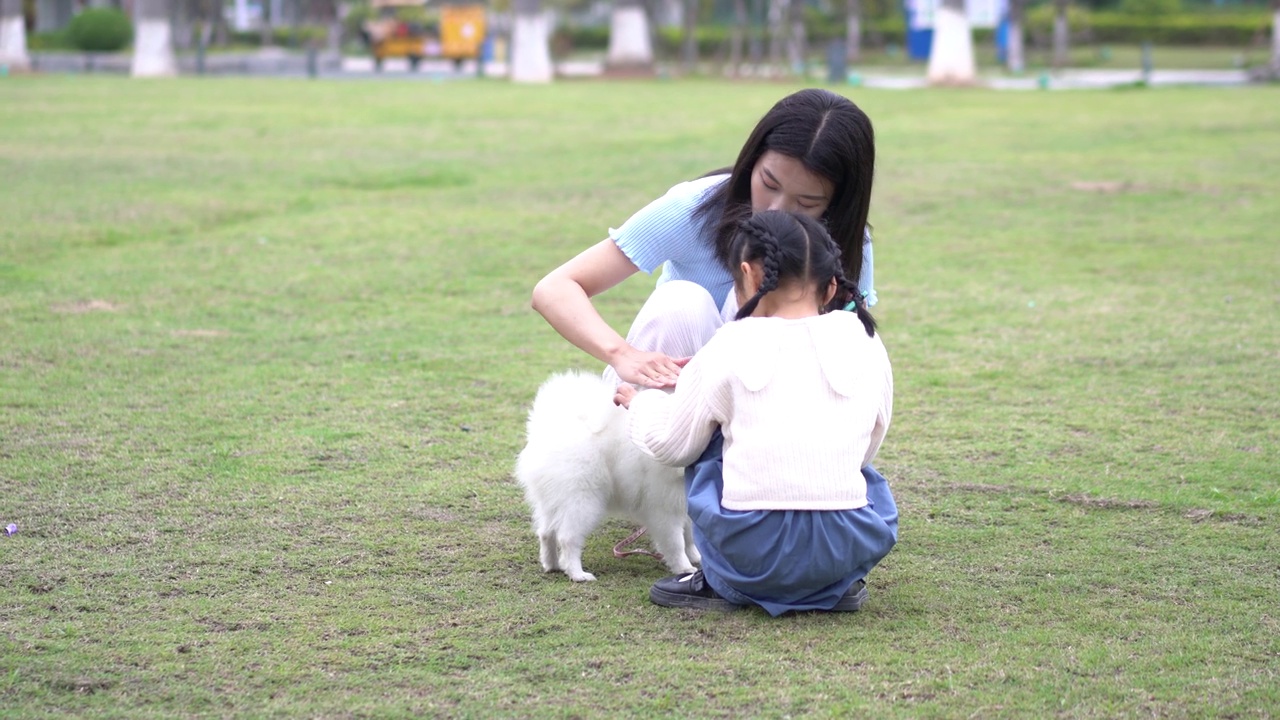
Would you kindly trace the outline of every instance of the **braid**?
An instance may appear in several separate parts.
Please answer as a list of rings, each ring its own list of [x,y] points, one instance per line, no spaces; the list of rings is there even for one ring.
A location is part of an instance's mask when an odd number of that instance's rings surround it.
[[[771,232],[748,221],[743,221],[739,226],[739,231],[748,235],[756,241],[762,254],[761,260],[763,272],[763,278],[761,284],[754,295],[742,305],[734,319],[740,319],[750,316],[755,310],[761,298],[769,292],[777,288],[779,280],[779,260],[780,250],[777,239]]]
[[[855,282],[851,281],[845,276],[840,249],[833,239],[828,238],[828,246],[833,255],[835,268],[834,277],[837,283],[837,291],[826,311],[841,309],[854,311],[863,324],[869,337],[873,337],[876,329],[876,324],[874,319],[870,314],[860,290]]]

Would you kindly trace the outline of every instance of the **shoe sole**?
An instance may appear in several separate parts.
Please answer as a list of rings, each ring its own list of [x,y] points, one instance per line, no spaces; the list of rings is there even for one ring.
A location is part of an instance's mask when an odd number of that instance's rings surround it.
[[[859,610],[869,597],[868,589],[864,583],[856,593],[850,594],[845,594],[831,610],[832,612],[853,612]]]
[[[649,594],[651,602],[657,605],[665,607],[699,609],[722,611],[729,611],[736,610],[740,607],[722,598],[707,598],[678,593],[674,593],[651,587]]]

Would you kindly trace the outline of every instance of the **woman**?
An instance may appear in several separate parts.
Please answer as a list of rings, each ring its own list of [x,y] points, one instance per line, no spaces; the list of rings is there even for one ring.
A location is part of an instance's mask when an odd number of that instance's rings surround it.
[[[841,250],[846,276],[856,279],[867,306],[875,305],[870,238],[866,230],[874,163],[874,135],[870,120],[852,101],[823,89],[805,89],[783,98],[757,123],[732,167],[677,186],[637,213],[605,239],[549,273],[533,290],[533,307],[568,341],[609,366],[606,376],[647,388],[672,387],[681,367],[736,310],[726,252],[738,221],[763,210],[785,210],[821,220]],[[658,285],[636,318],[626,340],[613,330],[596,311],[589,298],[613,287],[640,270],[650,273],[664,265]],[[832,302],[842,307],[853,298],[840,297]]]

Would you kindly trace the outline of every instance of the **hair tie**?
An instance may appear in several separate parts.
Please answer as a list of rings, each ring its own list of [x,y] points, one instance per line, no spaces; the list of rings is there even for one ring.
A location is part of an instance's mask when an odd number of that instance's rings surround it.
[[[854,299],[849,302],[844,308],[845,311],[852,312],[856,312],[860,307],[864,305],[864,298],[866,297],[866,293],[859,294],[861,295],[855,294]]]

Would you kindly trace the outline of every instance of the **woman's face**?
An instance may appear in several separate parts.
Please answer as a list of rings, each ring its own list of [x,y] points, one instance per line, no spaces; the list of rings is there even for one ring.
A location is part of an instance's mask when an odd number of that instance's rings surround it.
[[[769,210],[780,210],[809,216],[819,220],[827,210],[834,189],[832,183],[806,169],[800,161],[790,156],[770,150],[762,154],[751,173],[751,202],[753,214]]]

